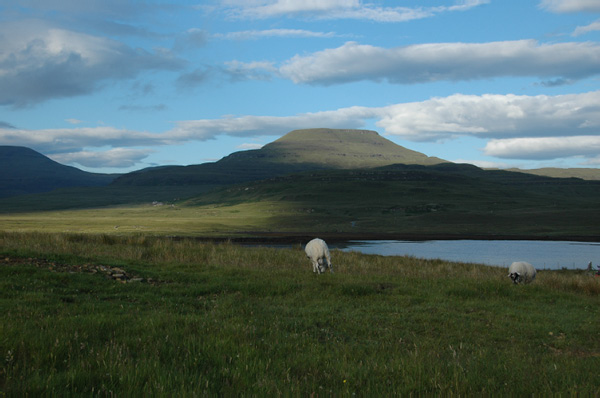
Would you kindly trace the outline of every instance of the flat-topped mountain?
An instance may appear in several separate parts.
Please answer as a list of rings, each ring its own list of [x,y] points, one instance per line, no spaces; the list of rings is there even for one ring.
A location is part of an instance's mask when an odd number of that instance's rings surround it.
[[[216,162],[189,166],[174,166],[143,170],[125,175],[116,180],[114,184],[136,185],[227,184],[262,179],[302,171],[328,169],[354,169],[380,167],[398,163],[405,164],[430,165],[442,163],[447,161],[404,148],[382,137],[376,131],[331,129],[317,129],[295,130],[260,149],[236,152]]]
[[[392,164],[407,164],[430,165],[442,163],[447,161],[437,158],[428,156],[418,152],[410,150],[380,136],[377,132],[369,130],[346,130],[321,128],[315,129],[295,130],[258,150],[254,154],[265,160],[280,163],[321,165],[327,168],[344,169],[380,167]],[[235,155],[244,158],[251,155],[250,151],[236,153]]]
[[[58,188],[100,186],[108,185],[114,179],[116,175],[89,173],[73,167],[60,164],[29,148],[16,146],[0,146],[0,197],[5,197],[31,193],[45,192]]]

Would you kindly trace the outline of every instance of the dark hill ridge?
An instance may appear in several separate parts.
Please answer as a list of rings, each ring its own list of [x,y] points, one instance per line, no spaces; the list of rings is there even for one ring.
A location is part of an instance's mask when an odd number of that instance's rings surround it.
[[[216,162],[189,166],[174,166],[143,170],[122,176],[114,182],[119,185],[224,185],[262,179],[302,171],[328,169],[353,169],[379,167],[399,163],[406,164],[431,165],[447,162],[441,159],[427,156],[421,153],[407,149],[382,137],[376,131],[328,129],[317,129],[295,130],[260,149],[236,152]]]
[[[0,146],[0,197],[6,197],[32,193],[47,192],[57,188],[103,186],[110,184],[114,179],[116,175],[89,173],[70,166],[66,166],[56,162],[41,154],[29,148],[14,146]]]
[[[270,216],[265,232],[317,233],[323,236],[363,239],[367,236],[399,236],[443,236],[466,239],[474,237],[488,239],[501,236],[554,239],[567,237],[597,241],[600,218],[600,181],[588,181],[576,178],[552,178],[499,170],[495,171],[484,170],[469,164],[442,163],[428,166],[399,164],[369,169],[331,169],[305,172],[219,188],[190,199],[181,206],[232,207],[252,202],[252,210],[261,209]],[[264,232],[253,229],[252,236],[258,236]]]

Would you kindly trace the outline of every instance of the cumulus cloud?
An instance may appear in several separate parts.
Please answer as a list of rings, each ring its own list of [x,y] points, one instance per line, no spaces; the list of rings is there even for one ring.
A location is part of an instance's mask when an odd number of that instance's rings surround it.
[[[381,108],[377,125],[385,129],[387,133],[397,135],[410,140],[421,141],[443,139],[454,136],[467,135],[491,138],[518,136],[558,136],[576,134],[597,134],[600,130],[600,91],[588,93],[552,96],[484,95],[464,95],[460,94],[413,103],[404,103]]]
[[[540,4],[541,7],[555,13],[563,13],[586,12],[600,12],[600,3],[596,0],[542,0]]]
[[[93,151],[83,151],[72,153],[65,153],[50,155],[52,159],[60,163],[67,164],[71,164],[76,163],[82,166],[92,168],[126,168],[135,166],[153,152],[152,150],[147,150],[119,148],[115,148],[99,152]]]
[[[255,19],[279,17],[287,15],[294,16],[304,16],[322,19],[349,19],[370,20],[380,22],[402,22],[431,17],[441,13],[455,11],[464,11],[489,2],[489,0],[467,0],[459,1],[449,6],[423,7],[381,7],[358,0],[266,0],[250,2],[243,0],[227,1],[230,15],[237,18],[250,18]]]
[[[3,23],[0,27],[0,105],[26,106],[54,98],[68,97],[91,93],[102,83],[113,80],[129,79],[146,70],[175,70],[183,67],[183,61],[174,57],[166,51],[149,52],[141,49],[134,49],[120,42],[110,39],[52,27],[40,21],[29,21],[17,23]]]
[[[457,81],[512,76],[558,77],[577,79],[592,76],[600,73],[600,45],[588,42],[582,43],[578,42],[551,44],[540,44],[534,40],[521,40],[483,43],[441,43],[413,45],[388,49],[354,42],[348,42],[338,48],[328,49],[304,56],[295,55],[280,68],[281,75],[297,83],[328,85],[366,80],[377,81],[387,80],[392,83],[405,84],[431,82],[445,80]]]
[[[600,135],[595,136],[586,136],[523,138],[504,139],[492,140],[487,143],[484,149],[484,154],[501,158],[537,160],[542,160],[580,156],[589,156],[593,157],[600,153]]]

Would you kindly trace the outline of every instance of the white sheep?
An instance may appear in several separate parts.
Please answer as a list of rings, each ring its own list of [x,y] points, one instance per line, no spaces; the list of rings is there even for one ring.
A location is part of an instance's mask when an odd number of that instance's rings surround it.
[[[316,238],[307,243],[305,250],[307,257],[311,260],[313,267],[313,272],[320,274],[328,268],[331,273],[333,273],[333,270],[331,262],[330,253],[326,242],[318,238]]]
[[[527,283],[532,283],[536,276],[536,271],[534,267],[530,263],[522,261],[518,262],[513,262],[510,266],[508,272],[508,276],[510,277],[514,284],[518,284],[522,282]]]

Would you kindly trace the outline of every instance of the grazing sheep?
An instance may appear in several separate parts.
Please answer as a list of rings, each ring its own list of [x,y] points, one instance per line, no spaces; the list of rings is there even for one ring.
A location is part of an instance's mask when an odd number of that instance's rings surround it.
[[[529,263],[522,261],[517,262],[513,262],[510,266],[508,272],[509,272],[508,276],[510,277],[514,284],[518,284],[522,282],[527,283],[532,283],[536,276],[536,271],[534,267]]]
[[[331,273],[333,273],[329,250],[326,242],[318,238],[316,238],[307,243],[305,250],[307,257],[311,260],[313,267],[313,272],[317,272],[319,274],[323,273],[328,268]]]

